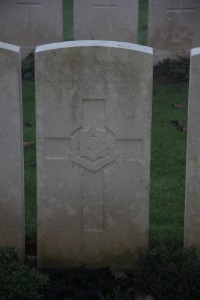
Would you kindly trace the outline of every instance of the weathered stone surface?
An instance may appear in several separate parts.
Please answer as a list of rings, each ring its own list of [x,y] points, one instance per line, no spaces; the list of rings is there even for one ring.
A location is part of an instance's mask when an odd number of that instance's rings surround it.
[[[20,71],[21,67],[20,60],[20,52],[19,47],[2,43],[0,43],[0,102],[1,106],[0,113],[0,224],[0,247],[18,247],[20,260],[23,260],[24,256],[24,207],[23,184],[23,161],[22,138],[22,123],[21,100],[21,76]]]
[[[160,50],[171,51],[180,51],[193,48],[200,45],[200,33],[199,29],[200,25],[200,1],[198,0],[149,0],[149,6],[148,29],[148,45],[152,47]]]
[[[130,267],[133,262],[133,257],[138,248],[147,247],[149,203],[150,147],[152,70],[153,57],[151,48],[125,43],[94,41],[81,41],[42,46],[36,49],[36,92],[37,130],[38,226],[38,267],[65,267],[71,265],[107,266]]]
[[[137,43],[138,19],[138,0],[74,0],[74,36],[75,40],[107,40],[127,42]]]
[[[17,45],[29,47],[29,49],[22,48],[23,52],[27,53],[32,50],[35,46],[54,42],[58,42],[63,40],[63,15],[62,0],[8,0],[4,1],[0,1],[0,41]]]
[[[191,50],[191,63],[190,76],[189,95],[188,118],[187,152],[186,175],[186,181],[185,204],[185,231],[184,235],[185,241],[185,246],[191,246],[195,243],[199,250],[200,250],[200,204],[199,200],[200,190],[200,154],[200,105],[199,101],[200,89],[200,48],[196,48]]]

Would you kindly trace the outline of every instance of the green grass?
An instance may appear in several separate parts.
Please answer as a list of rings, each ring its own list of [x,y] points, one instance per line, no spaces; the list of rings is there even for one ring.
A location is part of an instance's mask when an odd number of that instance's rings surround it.
[[[64,40],[67,41],[73,40],[73,0],[64,0],[63,2],[64,14],[63,16],[64,20],[64,25],[63,23],[64,29]]]
[[[187,84],[166,85],[162,84],[154,83],[153,108],[152,133],[152,147],[150,199],[150,221],[149,240],[152,245],[158,245],[163,243],[169,245],[175,245],[180,246],[183,242],[183,227],[184,205],[185,169],[186,133],[179,131],[171,125],[170,120],[176,120],[186,128],[187,120],[187,93],[188,89]],[[26,210],[26,236],[28,241],[36,242],[36,185],[35,146],[25,149],[25,188]],[[23,81],[23,100],[24,122],[24,142],[35,141],[35,113],[34,82]],[[140,0],[139,40],[141,44],[146,44],[147,28],[147,0]],[[72,12],[72,0],[64,0],[64,15],[65,21],[64,25],[65,35],[65,39],[73,39]],[[184,103],[183,109],[177,110],[170,105],[173,103]]]
[[[152,131],[152,145],[151,168],[151,177],[150,210],[150,242],[154,244],[164,243],[169,245],[181,245],[183,241],[183,227],[184,205],[185,171],[186,139],[186,132],[177,130],[174,126],[171,125],[171,120],[176,120],[186,128],[187,122],[187,96],[188,88],[187,84],[166,85],[154,84],[153,108]],[[179,103],[183,104],[183,109],[177,110],[171,106],[172,103]]]
[[[29,242],[36,242],[36,151],[35,145],[24,149],[24,154],[25,158],[24,162],[25,178],[25,218],[26,232],[26,236]],[[34,91],[35,87],[33,82],[24,81],[22,86],[23,96],[23,114],[24,142],[35,142],[35,136],[36,132],[35,123],[35,95]]]
[[[17,253],[14,249],[10,248],[5,249],[0,248],[0,300],[41,300],[45,298],[43,296],[45,291],[49,288],[49,282],[48,277],[42,274],[36,270],[32,268],[27,267],[29,266],[18,261],[17,257]]]
[[[148,1],[146,0],[139,0],[139,16],[138,33],[138,44],[143,45],[147,45],[147,29],[148,9]]]

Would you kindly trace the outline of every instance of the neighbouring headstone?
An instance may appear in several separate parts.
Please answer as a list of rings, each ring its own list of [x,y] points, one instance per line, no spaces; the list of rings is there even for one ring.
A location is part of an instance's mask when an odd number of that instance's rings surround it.
[[[55,42],[59,42],[63,40],[63,13],[62,0],[7,0],[5,1],[0,1],[0,41],[14,44],[22,46],[23,53],[24,52],[32,51],[31,50],[38,45],[50,43]],[[28,49],[24,49],[24,47],[28,47]]]
[[[138,0],[74,0],[74,40],[107,40],[137,43],[138,21]]]
[[[0,247],[14,247],[18,249],[19,253],[19,257],[22,261],[24,257],[24,248],[25,244],[24,239],[24,197],[23,174],[23,168],[22,125],[21,80],[21,68],[20,49],[18,47],[0,42],[0,126],[0,225]]]
[[[156,52],[154,53],[158,56],[157,60],[161,60],[166,57],[172,57],[173,58],[178,55],[184,55],[183,51],[188,50],[192,48],[200,46],[200,33],[199,29],[200,25],[200,0],[149,0],[148,32],[148,45],[152,47],[157,50],[162,50],[167,51],[166,53]]]
[[[184,240],[185,246],[191,246],[195,244],[198,248],[200,250],[200,204],[199,198],[200,192],[200,150],[200,105],[199,101],[200,89],[200,48],[196,48],[191,50],[191,59],[190,76],[189,93],[188,116],[187,151],[186,174],[186,181],[185,204],[185,233]]]
[[[125,43],[98,41],[80,41],[41,46],[36,49],[35,65],[36,71],[36,101],[37,135],[38,223],[38,266],[62,268],[68,266],[83,265],[98,266],[105,265],[128,267],[133,263],[133,257],[137,250],[147,247],[149,204],[150,146],[151,122],[152,56],[152,48]]]

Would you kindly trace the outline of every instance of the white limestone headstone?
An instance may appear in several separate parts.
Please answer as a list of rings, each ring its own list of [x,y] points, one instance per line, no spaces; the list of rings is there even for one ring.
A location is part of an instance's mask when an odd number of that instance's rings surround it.
[[[188,116],[187,143],[187,149],[186,172],[186,181],[185,204],[185,219],[184,242],[185,246],[192,246],[194,243],[198,248],[200,250],[200,204],[199,198],[200,192],[200,149],[200,105],[199,101],[200,89],[200,48],[196,48],[191,50],[191,59],[190,74],[189,93]]]
[[[160,60],[168,56],[172,56],[172,58],[176,55],[182,55],[184,50],[188,50],[192,48],[200,46],[200,17],[199,19],[200,11],[200,0],[149,0],[148,27],[148,45],[158,50],[169,51],[169,53],[158,53]]]
[[[74,40],[107,40],[127,42],[133,43],[137,43],[138,27],[138,0],[74,0]]]
[[[0,124],[0,225],[0,247],[14,247],[18,249],[19,253],[19,257],[22,261],[24,257],[24,205],[23,168],[22,127],[21,86],[21,68],[20,49],[18,47],[0,42]]]
[[[37,47],[35,56],[36,80],[37,153],[38,205],[38,266],[59,268],[84,264],[91,266],[109,265],[113,266],[128,267],[133,263],[133,257],[137,250],[147,246],[149,205],[150,144],[151,118],[152,60],[152,48],[125,43],[98,41],[79,41]]]
[[[25,51],[24,47],[28,47],[31,49],[29,51],[38,45],[50,43],[63,41],[63,6],[62,0],[7,0],[5,1],[0,1],[0,41],[4,42],[18,45],[23,46],[22,50]]]

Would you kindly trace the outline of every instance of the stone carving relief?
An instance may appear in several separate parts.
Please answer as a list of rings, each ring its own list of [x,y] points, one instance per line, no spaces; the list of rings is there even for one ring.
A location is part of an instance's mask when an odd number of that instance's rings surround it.
[[[97,171],[106,165],[116,160],[119,154],[115,151],[116,149],[116,138],[114,134],[108,129],[98,129],[94,127],[91,127],[87,129],[79,129],[74,132],[71,137],[71,150],[68,154],[72,162],[73,162],[91,171]]]

